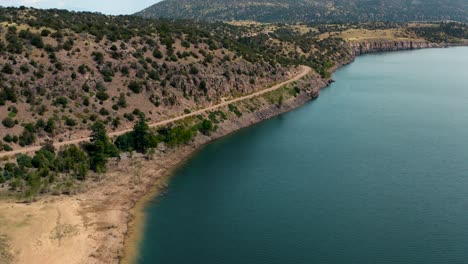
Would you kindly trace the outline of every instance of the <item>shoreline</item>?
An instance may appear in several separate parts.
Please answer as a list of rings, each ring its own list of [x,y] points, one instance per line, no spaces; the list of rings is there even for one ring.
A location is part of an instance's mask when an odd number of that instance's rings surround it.
[[[302,92],[295,97],[290,97],[280,106],[267,100],[268,93],[261,95],[257,98],[248,99],[239,103],[245,111],[241,117],[229,118],[219,125],[219,129],[210,136],[198,135],[192,143],[172,149],[159,148],[153,160],[139,154],[128,154],[119,162],[113,161],[109,163],[110,171],[94,181],[86,182],[82,188],[83,192],[70,196],[44,197],[37,202],[28,205],[7,201],[0,203],[0,223],[4,228],[5,234],[11,238],[10,244],[19,263],[117,263],[135,263],[138,258],[139,250],[143,238],[146,221],[145,209],[149,202],[163,193],[175,171],[207,144],[215,140],[260,122],[293,110],[318,97],[318,91],[330,85],[333,79],[323,79],[313,71],[300,79],[284,85],[296,85],[302,88]],[[355,60],[360,54],[349,42],[349,57],[331,69],[332,73]],[[425,46],[420,48],[442,48],[461,45],[437,44],[425,42]],[[254,101],[262,101],[261,107],[251,111],[245,107]],[[387,52],[391,50],[370,49],[370,53]],[[219,108],[229,113],[228,106]],[[400,50],[409,50],[408,46],[403,46]]]
[[[148,202],[149,202],[160,195],[160,189],[156,187],[153,193],[148,193],[139,200],[132,211],[135,215],[135,220],[128,223],[132,227],[125,238],[125,243],[124,257],[120,263],[125,264],[134,264],[138,259],[138,250],[143,238],[143,232],[146,224],[145,220],[145,210]],[[350,43],[350,48],[353,52],[352,56],[349,61],[342,62],[334,67],[331,71],[332,74],[343,67],[352,63],[359,56],[371,54],[392,52],[395,51],[407,51],[434,48],[445,48],[467,46],[466,44],[439,44],[427,42],[422,46],[409,48],[404,46],[389,50],[371,50],[366,52],[362,52],[362,49],[356,50],[359,46],[354,46]],[[206,144],[219,138],[226,136],[243,128],[243,127],[208,141],[185,157],[183,159],[168,175],[162,177],[168,182],[172,176],[174,171]],[[282,114],[293,110],[315,99],[314,97],[292,108],[277,114],[268,118],[269,119]],[[326,85],[318,87],[318,91],[322,90],[330,85],[330,82],[326,82]],[[253,125],[268,119],[266,119],[250,124]]]
[[[210,137],[206,137],[190,146],[191,150],[185,151],[183,146],[178,157],[179,159],[174,166],[157,180],[149,191],[142,196],[131,210],[131,214],[133,215],[133,219],[128,222],[128,231],[125,238],[124,247],[124,254],[119,263],[124,264],[134,264],[138,258],[138,254],[139,246],[142,241],[144,228],[146,224],[145,211],[147,204],[160,195],[163,190],[167,186],[175,171],[199,151],[206,145],[216,140],[261,122],[298,108],[306,103],[316,99],[316,97],[312,97],[304,93],[303,95],[288,101],[279,109],[276,105],[272,105],[258,112],[252,113],[248,116],[242,117],[243,121],[235,122],[239,120],[227,120],[226,124],[222,124],[220,128],[225,131],[218,131]],[[321,79],[322,83],[321,87],[314,87],[316,91],[320,90],[331,84]],[[232,123],[236,123],[236,126],[232,127]],[[251,119],[253,115],[257,118]],[[161,181],[164,186],[160,186]]]

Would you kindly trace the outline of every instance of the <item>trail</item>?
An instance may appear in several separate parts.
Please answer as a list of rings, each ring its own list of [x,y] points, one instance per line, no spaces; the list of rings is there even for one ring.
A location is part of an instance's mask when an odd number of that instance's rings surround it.
[[[275,85],[269,88],[261,90],[251,94],[240,97],[230,100],[211,106],[186,114],[176,117],[172,118],[162,121],[149,124],[149,127],[157,127],[165,125],[190,117],[206,113],[207,112],[216,110],[219,108],[227,106],[230,104],[253,98],[257,96],[265,94],[278,89],[286,85],[301,79],[311,72],[313,70],[307,66],[300,66],[301,72],[292,78],[288,80],[281,83]],[[31,153],[40,150],[43,146],[34,146],[17,149],[9,152],[0,153],[0,158],[8,156],[13,156],[19,154]],[[91,137],[86,137],[60,142],[54,143],[54,145],[57,149],[63,146],[74,144],[78,144],[84,142],[89,142]],[[127,129],[109,133],[110,137],[120,136],[133,130],[134,129]]]

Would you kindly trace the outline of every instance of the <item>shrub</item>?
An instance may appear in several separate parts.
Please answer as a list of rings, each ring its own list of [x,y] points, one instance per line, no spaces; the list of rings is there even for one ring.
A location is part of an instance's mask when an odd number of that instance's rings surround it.
[[[52,32],[46,29],[43,29],[41,32],[41,36],[45,37],[50,35],[51,33]]]
[[[199,73],[199,71],[197,67],[193,66],[191,66],[190,69],[190,74],[195,75]]]
[[[119,107],[126,108],[127,106],[126,98],[124,93],[120,93],[117,104]]]
[[[98,64],[102,64],[104,61],[104,54],[100,52],[93,52],[92,54],[93,58]]]
[[[65,125],[69,126],[71,127],[76,126],[77,123],[76,120],[67,117],[65,120]]]
[[[7,151],[12,151],[13,149],[10,145],[6,144],[3,144],[3,150],[9,152]]]
[[[6,119],[5,117],[2,121],[3,126],[5,126],[7,128],[13,128],[16,124],[14,120],[8,117]]]
[[[134,121],[135,118],[133,114],[129,113],[126,113],[122,116],[125,118],[129,121]]]
[[[53,103],[54,106],[59,106],[59,105],[63,107],[64,108],[66,108],[68,104],[68,99],[66,97],[60,96],[56,98]]]
[[[120,70],[123,76],[128,76],[130,72],[129,68],[127,66],[123,66]]]
[[[3,66],[2,71],[3,73],[8,74],[13,74],[14,72],[14,71],[11,64],[7,63]]]
[[[83,75],[86,74],[87,71],[89,71],[89,69],[87,65],[83,64],[78,67],[78,72]]]
[[[200,83],[200,84],[199,88],[203,91],[206,96],[208,92],[208,90],[207,85],[205,81],[203,79]]]
[[[163,57],[163,56],[162,52],[157,49],[156,48],[153,52],[153,56],[158,59],[162,59]]]
[[[4,136],[3,140],[8,143],[11,143],[13,140],[13,138],[10,134],[6,134],[8,135]]]
[[[29,72],[29,68],[28,64],[22,64],[20,67],[21,72],[24,74]]]
[[[102,107],[99,111],[99,114],[103,116],[106,116],[110,114],[110,113],[107,109],[103,108]]]
[[[29,145],[33,144],[34,143],[36,139],[34,134],[33,131],[32,131],[26,127],[25,128],[22,133],[19,137],[19,145],[23,147]]]
[[[100,90],[96,93],[96,98],[100,100],[101,101],[106,101],[109,97],[109,96],[105,91],[101,90]]]
[[[32,158],[27,155],[22,154],[17,157],[17,164],[21,167],[31,168],[32,166]]]
[[[131,81],[129,85],[128,86],[129,89],[135,93],[139,94],[142,90],[142,88],[139,83],[135,81]]]
[[[237,117],[241,117],[242,115],[242,114],[235,105],[231,104],[229,104],[228,107],[231,112],[235,113]]]
[[[210,135],[211,133],[214,129],[213,123],[209,120],[205,120],[207,119],[203,120],[201,124],[200,125],[199,130],[202,134],[206,135]]]
[[[36,34],[33,34],[31,38],[31,44],[36,47],[40,49],[44,48],[44,44],[41,36]]]
[[[44,128],[44,131],[48,133],[53,134],[55,130],[55,120],[51,118],[47,121],[47,122]]]
[[[131,133],[126,133],[120,136],[115,140],[115,144],[117,148],[123,151],[128,152],[134,150],[134,141],[133,134]]]

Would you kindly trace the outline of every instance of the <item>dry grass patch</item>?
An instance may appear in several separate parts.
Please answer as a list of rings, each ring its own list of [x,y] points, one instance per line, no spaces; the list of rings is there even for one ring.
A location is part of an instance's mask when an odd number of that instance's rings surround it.
[[[419,41],[423,41],[424,39],[418,37],[413,33],[408,32],[403,28],[399,28],[397,29],[385,29],[379,30],[357,29],[351,29],[344,31],[340,33],[334,32],[325,33],[320,36],[321,39],[327,38],[331,36],[339,37],[351,42],[372,41],[380,40],[395,41],[402,41],[406,40]]]
[[[13,254],[11,253],[11,249],[8,238],[6,236],[2,235],[0,235],[0,263],[4,264],[8,264],[13,262],[14,258]]]

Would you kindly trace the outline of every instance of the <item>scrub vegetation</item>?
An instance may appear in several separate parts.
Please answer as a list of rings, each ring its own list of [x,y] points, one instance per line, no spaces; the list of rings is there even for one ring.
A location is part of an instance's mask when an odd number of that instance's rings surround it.
[[[348,42],[358,34],[383,36],[392,31],[390,38],[414,39],[442,43],[457,43],[467,38],[467,25],[458,22],[413,24],[387,23],[298,25],[246,23],[210,23],[179,20],[147,19],[136,16],[109,16],[93,13],[78,13],[59,10],[41,10],[22,8],[0,8],[0,152],[4,153],[33,145],[40,145],[41,149],[31,155],[20,154],[0,162],[0,188],[19,194],[21,198],[30,201],[40,193],[67,194],[75,192],[81,182],[105,172],[110,159],[118,160],[126,153],[135,152],[150,156],[160,147],[174,148],[192,142],[196,135],[209,136],[216,132],[220,123],[229,119],[240,118],[259,109],[262,103],[255,99],[242,103],[230,104],[225,108],[185,119],[166,126],[150,129],[149,124],[196,111],[228,99],[252,93],[288,79],[296,72],[299,65],[309,66],[315,71],[314,78],[329,80],[332,69],[344,62],[348,62],[354,56]],[[285,101],[302,93],[302,87],[292,85],[264,95],[266,102],[281,108]],[[68,145],[56,150],[53,143],[90,136],[89,144]],[[116,138],[109,138],[109,133],[133,126],[133,130]]]

